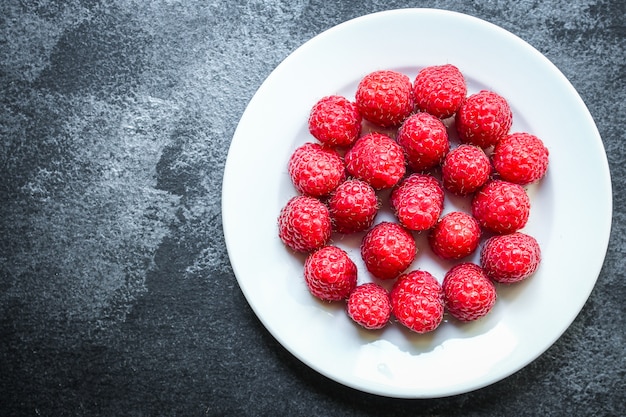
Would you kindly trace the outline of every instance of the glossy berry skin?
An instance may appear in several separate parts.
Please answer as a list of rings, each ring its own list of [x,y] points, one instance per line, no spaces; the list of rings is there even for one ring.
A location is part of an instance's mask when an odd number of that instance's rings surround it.
[[[331,195],[327,202],[332,222],[333,230],[339,233],[347,234],[364,231],[370,228],[373,223],[379,208],[379,201],[375,191],[370,185],[363,181],[355,179],[350,179],[339,185]]]
[[[501,179],[523,185],[529,184],[537,181],[543,177],[548,169],[549,157],[549,152],[541,139],[534,135],[523,132],[518,132],[506,136],[500,140],[494,148],[493,159],[493,164]]]
[[[434,330],[439,326],[443,319],[444,310],[443,291],[441,286],[432,274],[422,270],[416,270],[405,274],[401,275],[394,284],[390,292],[392,308],[392,313],[400,323],[416,333],[426,333]]]
[[[482,148],[472,145],[462,144],[451,150],[445,157],[441,167],[443,187],[447,190],[458,195],[465,195],[473,193],[485,184],[489,180],[492,169],[489,158]]]
[[[491,280],[488,278],[480,266],[472,263],[462,263],[451,268],[446,274],[442,283],[445,307],[450,314],[457,319],[463,321],[473,321],[485,316],[490,312],[496,301],[497,296],[495,287]]]
[[[405,75],[395,71],[385,70],[381,70],[370,73],[363,78],[358,85],[355,97],[355,102],[360,113],[364,119],[376,125],[383,127],[392,127],[400,125],[403,121],[414,110],[414,101],[411,80]]]
[[[324,97],[317,102],[312,108],[310,114],[308,122],[310,132],[320,143],[333,147],[346,147],[352,145],[360,135],[362,123],[362,118],[355,103],[342,96],[333,95]]]
[[[494,281],[502,283],[513,283],[521,281],[535,273],[541,261],[541,252],[539,244],[535,238],[527,234],[517,232],[507,235],[493,236],[486,241],[481,250],[480,260],[481,264],[487,276]]]
[[[404,175],[406,171],[405,160],[403,150],[397,142],[385,134],[374,132],[363,136],[357,140],[353,146],[346,153],[344,159],[347,170],[349,174],[370,184],[374,189],[379,190],[393,187]]]
[[[485,89],[466,98],[456,114],[455,120],[455,124],[458,135],[462,143],[472,144],[483,148],[487,148],[493,146],[504,136],[509,133],[512,123],[512,113],[508,102],[501,96],[494,92]]]
[[[420,231],[426,230],[431,228],[436,224],[443,209],[444,201],[444,193],[443,189],[439,183],[432,175],[424,174],[414,173],[404,179],[392,192],[390,198],[391,207],[396,217],[401,224],[409,230]]]
[[[326,196],[336,188],[339,184],[345,180],[345,167],[340,155],[334,150],[316,143],[305,143],[297,148],[291,155],[288,165],[288,171],[293,184],[297,191],[302,194],[314,197],[319,197]]]
[[[432,168],[440,164],[448,151],[450,147],[447,130],[444,124],[436,117],[428,113],[420,112],[409,116],[403,123],[398,131],[396,140],[403,149],[405,153],[405,158],[408,165],[414,172],[421,172]]]
[[[375,283],[366,283],[358,286],[353,290],[348,299],[347,304],[347,313],[352,320],[366,329],[381,329],[389,322],[391,314],[391,303],[389,294],[385,288]]]
[[[338,301],[348,298],[350,294],[357,284],[357,267],[345,251],[335,246],[325,246],[312,253],[306,258],[304,266],[304,275],[307,286],[312,295],[324,301]]]
[[[428,238],[429,244],[433,252],[442,259],[449,260],[457,260],[469,256],[477,249],[480,242],[481,232],[480,226],[474,217],[464,212],[457,211],[448,213],[441,218],[430,232]]]
[[[417,251],[416,243],[412,234],[398,224],[390,222],[383,222],[374,226],[364,237],[361,243],[361,256],[368,271],[375,277],[384,280],[394,279],[409,267],[415,258]]]
[[[449,64],[444,65],[430,66],[423,69],[417,74],[413,84],[415,103],[417,108],[422,111],[427,112],[438,118],[443,119],[453,116],[456,113],[467,94],[467,88],[465,80],[461,72],[456,66]]]
[[[530,212],[530,200],[526,192],[522,186],[505,181],[499,180],[491,180],[474,195],[471,208],[472,214],[483,228],[491,232],[498,234],[505,234],[514,232],[524,227],[528,220]]]
[[[312,197],[304,196],[296,196],[291,198],[281,210],[278,219],[278,231],[279,237],[285,245],[297,252],[310,252],[323,246],[329,241],[331,234],[331,220],[328,208],[319,200]]]

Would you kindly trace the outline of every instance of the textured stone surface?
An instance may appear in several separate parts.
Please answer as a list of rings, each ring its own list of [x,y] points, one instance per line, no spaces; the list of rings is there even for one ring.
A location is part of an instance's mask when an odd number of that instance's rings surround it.
[[[626,401],[625,323],[626,275],[626,153],[623,117],[626,112],[625,6],[621,0],[495,1],[372,1],[333,3],[318,1],[240,1],[228,2],[115,0],[108,2],[74,0],[25,2],[6,0],[0,6],[0,415],[348,415],[619,415]],[[318,33],[348,19],[379,10],[416,6],[442,8],[470,14],[504,27],[540,50],[566,75],[583,98],[595,120],[607,151],[614,188],[613,230],[605,263],[593,293],[575,322],[545,354],[509,378],[478,391],[446,399],[419,401],[394,400],[360,393],[326,379],[293,357],[266,331],[247,304],[236,283],[225,248],[220,211],[221,181],[228,147],[238,121],[252,95],[275,66],[299,45]]]

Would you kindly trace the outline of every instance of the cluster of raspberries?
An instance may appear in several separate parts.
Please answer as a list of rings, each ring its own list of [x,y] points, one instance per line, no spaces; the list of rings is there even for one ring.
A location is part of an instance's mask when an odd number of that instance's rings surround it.
[[[308,121],[310,134],[316,139],[297,148],[289,158],[288,171],[298,195],[290,198],[278,216],[278,236],[290,250],[308,254],[304,263],[304,279],[311,294],[324,301],[346,301],[348,316],[366,329],[381,329],[393,318],[416,333],[432,332],[442,322],[445,311],[460,321],[472,321],[484,316],[492,309],[496,299],[495,283],[515,283],[535,273],[541,258],[540,248],[535,238],[519,231],[527,224],[531,204],[524,186],[538,181],[545,175],[548,165],[548,150],[538,137],[526,132],[510,133],[513,115],[506,99],[492,91],[485,90],[469,95],[464,77],[456,66],[448,64],[423,68],[412,83],[408,76],[392,70],[375,71],[365,76],[358,85],[354,101],[338,95],[323,97],[312,107]],[[428,242],[434,254],[441,259],[457,261],[440,283],[431,273],[419,269],[408,271],[418,252],[414,233],[428,233]],[[331,243],[333,233],[349,234],[364,232],[360,247],[361,258],[367,270],[375,279],[358,284],[356,265],[344,250]],[[446,192],[471,199],[471,213],[453,211],[443,214]],[[383,194],[396,220],[375,222]],[[462,260],[477,251],[481,244],[480,265]],[[458,140],[448,139],[451,131],[457,132]]]

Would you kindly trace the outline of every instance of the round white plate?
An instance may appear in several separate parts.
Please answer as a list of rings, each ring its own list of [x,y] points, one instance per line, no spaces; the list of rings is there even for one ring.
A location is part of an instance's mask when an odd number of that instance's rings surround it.
[[[222,194],[223,225],[228,252],[237,280],[250,306],[272,335],[297,358],[327,377],[358,390],[393,397],[418,398],[441,397],[467,392],[503,379],[538,357],[560,337],[581,310],[597,279],[606,252],[611,225],[612,195],[608,164],[599,133],[583,101],[562,73],[531,45],[493,24],[459,13],[429,9],[403,9],[367,15],[339,25],[311,39],[286,58],[263,83],[250,102],[235,132],[226,162]],[[544,257],[537,274],[520,284],[498,287],[498,300],[492,312],[480,321],[464,325],[447,317],[438,329],[427,335],[414,334],[394,323],[379,331],[364,331],[350,321],[342,303],[320,303],[308,293],[302,275],[304,257],[287,250],[277,236],[277,215],[289,198],[296,194],[287,172],[287,160],[296,147],[313,139],[306,126],[311,106],[323,96],[337,93],[353,99],[357,84],[364,75],[379,68],[401,71],[413,79],[421,67],[445,63],[455,64],[466,77],[470,94],[484,88],[498,92],[510,102],[514,116],[512,131],[526,131],[539,136],[550,150],[550,168],[542,181],[527,188],[532,202],[530,219],[523,231],[537,237]],[[441,281],[450,263],[434,261],[422,235],[416,235],[420,252],[410,269],[426,269]],[[333,243],[346,249],[359,268],[359,283],[373,280],[363,268],[358,249],[360,236],[334,239]],[[467,209],[466,200],[447,197],[446,210]],[[391,214],[383,210],[376,221],[385,220]]]

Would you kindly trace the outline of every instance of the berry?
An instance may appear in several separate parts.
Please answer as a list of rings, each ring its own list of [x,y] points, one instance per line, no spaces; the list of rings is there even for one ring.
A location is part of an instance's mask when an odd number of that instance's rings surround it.
[[[288,165],[289,174],[294,185],[297,191],[305,195],[316,197],[321,197],[326,195],[333,191],[345,178],[345,169],[344,164],[339,154],[333,150],[316,143],[305,143],[296,149],[291,156]]]
[[[304,269],[304,273],[305,281],[312,295],[324,301],[336,301],[346,299],[356,286],[357,280],[357,267],[345,251],[335,246],[325,246],[309,255],[305,260]]]
[[[449,149],[449,145],[448,134],[445,125],[436,117],[428,113],[421,112],[412,115],[407,118],[398,130],[397,139],[398,144],[403,148],[408,166],[414,171],[418,172],[427,170],[440,164]]]
[[[392,312],[398,321],[411,330],[418,333],[425,333],[436,329],[442,321],[444,312],[443,293],[441,286],[431,273],[420,270],[416,270],[405,274],[401,275],[394,284],[390,293],[392,308]]]
[[[358,109],[364,119],[372,123],[382,127],[391,127],[400,125],[405,118],[413,111],[414,105],[412,86],[410,79],[405,75],[395,71],[385,70],[373,72],[365,76],[358,85],[355,97],[355,101]]]
[[[541,252],[539,244],[534,237],[520,232],[516,232],[511,234],[505,235],[494,236],[488,239],[483,246],[480,256],[480,262],[487,276],[494,281],[504,283],[512,283],[520,281],[532,275],[537,269],[541,260]]]
[[[455,120],[457,132],[462,143],[472,144],[483,148],[487,148],[496,144],[504,135],[508,134],[510,128],[512,124],[512,113],[509,104],[503,97],[492,91],[483,90],[466,98],[456,114]]]
[[[445,307],[452,316],[462,321],[472,321],[481,318],[490,312],[496,301],[496,290],[494,285],[484,272],[478,265],[471,263],[463,263],[455,266],[447,272],[442,283]]]
[[[476,219],[467,213],[457,211],[448,213],[441,218],[429,234],[428,239],[430,247],[436,255],[443,259],[461,259],[473,253],[478,247],[481,235],[481,229]]]
[[[530,208],[530,200],[525,190],[520,185],[500,180],[492,180],[483,187],[474,196],[471,207],[472,214],[477,220],[480,225],[487,230],[499,234],[511,233],[523,228],[526,224],[529,216]]]
[[[432,175],[415,173],[406,178],[392,191],[390,201],[392,210],[400,223],[405,227],[410,230],[420,231],[432,228],[436,223],[443,209],[444,199],[444,192],[438,181]]]
[[[548,159],[549,153],[540,138],[528,133],[513,133],[502,138],[494,148],[493,159],[494,166],[501,179],[523,185],[529,184],[539,180],[545,175],[548,167]]]
[[[351,179],[345,181],[337,187],[331,195],[327,203],[332,221],[333,228],[336,232],[346,234],[363,231],[369,229],[373,223],[379,207],[379,202],[374,189],[370,185],[363,181],[355,179]]]
[[[417,251],[416,243],[412,235],[399,224],[390,222],[382,222],[373,227],[364,237],[361,243],[361,255],[367,269],[374,277],[384,280],[396,278],[400,274],[409,267],[415,258]]]
[[[489,159],[482,148],[472,145],[462,144],[451,150],[446,156],[442,164],[442,180],[444,188],[453,193],[460,195],[466,195],[474,192],[484,185],[488,181],[491,171],[491,165]]]
[[[440,119],[444,119],[449,117],[456,113],[467,94],[467,89],[465,80],[459,69],[456,66],[449,64],[437,66],[430,66],[423,69],[418,73],[413,84],[415,102],[418,109],[429,113]]]
[[[299,252],[309,252],[324,246],[330,238],[331,234],[331,223],[330,214],[327,207],[320,201],[312,197],[304,196],[296,196],[291,198],[281,210],[278,220],[279,236],[283,243],[293,250]]]
[[[366,283],[356,287],[349,296],[347,303],[347,313],[352,320],[366,329],[378,329],[382,328],[389,322],[391,314],[391,302],[387,290],[378,284],[372,283]]]
[[[393,187],[404,175],[406,171],[404,155],[401,147],[390,137],[381,133],[373,132],[359,138],[351,148],[345,153],[345,160],[346,168],[349,174],[368,183],[376,190]]]
[[[310,133],[323,144],[331,146],[336,146],[343,147],[352,145],[360,135],[361,129],[362,118],[357,108],[356,104],[341,96],[334,95],[322,98],[312,108],[308,121]]]

